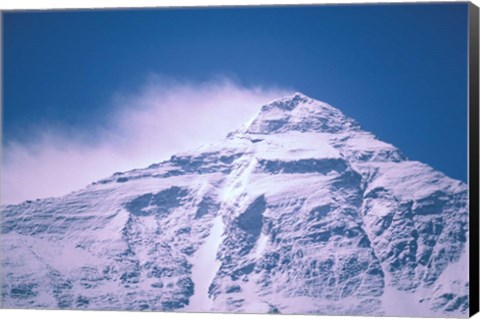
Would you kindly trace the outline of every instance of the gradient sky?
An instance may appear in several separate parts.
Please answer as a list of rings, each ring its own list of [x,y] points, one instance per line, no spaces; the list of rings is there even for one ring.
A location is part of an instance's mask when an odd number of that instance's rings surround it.
[[[13,143],[33,145],[43,129],[47,132],[51,126],[64,138],[81,136],[82,143],[95,143],[97,134],[107,126],[117,106],[113,101],[120,96],[134,96],[156,77],[198,85],[219,77],[230,79],[236,86],[246,90],[260,87],[270,90],[298,91],[333,105],[358,121],[363,128],[376,134],[379,138],[400,148],[407,157],[424,162],[454,178],[466,181],[467,169],[467,3],[443,4],[340,5],[328,6],[187,9],[31,12],[5,13],[3,17],[4,57],[3,146]]]

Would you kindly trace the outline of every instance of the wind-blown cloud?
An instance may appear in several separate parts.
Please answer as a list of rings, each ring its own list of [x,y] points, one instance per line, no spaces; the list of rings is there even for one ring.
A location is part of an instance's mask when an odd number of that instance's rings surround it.
[[[63,195],[85,186],[94,181],[117,172],[146,166],[167,159],[174,153],[196,148],[206,143],[220,139],[252,118],[262,105],[272,100],[290,93],[290,91],[276,88],[245,88],[227,79],[198,83],[181,82],[154,76],[137,92],[129,95],[116,93],[112,99],[111,113],[104,127],[94,130],[95,135],[88,138],[73,137],[54,124],[39,131],[34,139],[26,143],[8,142],[4,149],[2,168],[2,204],[17,203],[25,200]],[[86,130],[78,132],[78,136],[89,135]]]

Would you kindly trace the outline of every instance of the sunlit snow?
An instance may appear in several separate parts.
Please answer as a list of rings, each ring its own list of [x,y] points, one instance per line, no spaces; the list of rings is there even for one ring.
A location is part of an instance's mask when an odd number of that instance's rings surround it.
[[[393,145],[380,141],[334,107],[297,93],[265,104],[252,120],[220,141],[174,155],[168,160],[139,169],[117,173],[66,196],[2,206],[2,303],[3,307],[128,310],[243,312],[303,314],[466,317],[469,309],[467,186],[422,163],[408,159]]]

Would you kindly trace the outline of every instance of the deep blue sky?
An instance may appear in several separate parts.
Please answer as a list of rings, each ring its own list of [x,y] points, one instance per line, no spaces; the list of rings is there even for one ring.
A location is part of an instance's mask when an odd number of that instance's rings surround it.
[[[201,82],[219,75],[230,76],[244,86],[262,85],[291,88],[333,105],[360,122],[364,129],[371,131],[381,139],[399,147],[409,158],[425,162],[452,177],[467,180],[467,3],[446,4],[372,5],[293,7],[182,9],[173,10],[20,12],[4,13],[4,143],[11,141],[27,142],[32,139],[32,128],[53,123],[66,128],[82,128],[94,134],[96,128],[102,125],[110,112],[110,100],[114,92],[134,91],[143,84],[148,74],[155,73],[174,78]]]

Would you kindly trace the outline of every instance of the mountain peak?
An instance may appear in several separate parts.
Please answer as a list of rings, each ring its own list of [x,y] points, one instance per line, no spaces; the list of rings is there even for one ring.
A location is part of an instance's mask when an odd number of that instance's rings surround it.
[[[277,108],[281,110],[290,111],[294,110],[298,106],[304,104],[308,104],[312,105],[317,104],[326,104],[309,97],[300,92],[296,92],[296,93],[277,99],[266,105],[262,106],[261,112],[267,111],[273,108]]]
[[[233,312],[348,315],[459,317],[467,315],[469,307],[468,248],[468,186],[449,178],[424,164],[404,158],[396,148],[355,127],[355,122],[327,104],[297,93],[265,105],[250,126],[239,135],[188,153],[174,155],[168,161],[114,175],[66,196],[1,207],[2,305],[8,308],[43,308]]]
[[[287,131],[299,131],[336,132],[354,129],[358,129],[359,125],[353,120],[347,117],[339,110],[326,103],[313,99],[299,92],[297,92],[291,95],[275,100],[270,103],[263,106],[257,116],[246,129],[246,133],[259,134],[281,133]]]
[[[287,100],[289,100],[297,102],[305,102],[311,100],[313,101],[314,99],[311,98],[304,94],[300,92],[295,92],[294,94],[287,96],[282,99]]]

